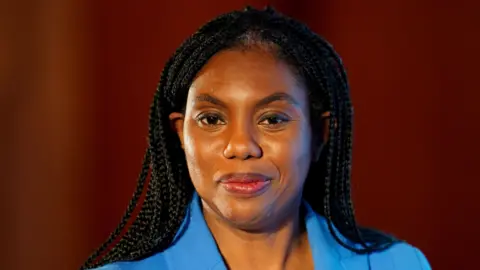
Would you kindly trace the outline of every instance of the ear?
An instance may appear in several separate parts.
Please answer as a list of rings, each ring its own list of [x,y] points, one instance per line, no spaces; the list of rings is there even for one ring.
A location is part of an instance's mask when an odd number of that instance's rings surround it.
[[[170,125],[173,131],[175,131],[177,134],[180,140],[182,149],[184,149],[184,139],[183,132],[184,120],[184,116],[182,113],[176,112],[174,112],[169,115],[170,123]]]
[[[320,121],[320,125],[316,126],[318,130],[314,130],[313,134],[317,134],[314,138],[312,162],[317,162],[319,159],[324,147],[328,141],[329,137],[330,130],[331,112],[326,112],[322,114]],[[335,129],[337,128],[337,124],[335,122]]]

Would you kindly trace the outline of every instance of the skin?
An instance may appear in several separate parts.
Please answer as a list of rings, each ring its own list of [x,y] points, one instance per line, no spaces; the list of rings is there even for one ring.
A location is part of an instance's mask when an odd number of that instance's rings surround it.
[[[181,141],[192,182],[202,201],[204,216],[223,256],[230,269],[313,269],[310,247],[299,215],[303,185],[313,157],[318,156],[319,148],[315,150],[309,116],[309,106],[306,88],[289,66],[267,50],[259,48],[250,48],[246,50],[225,50],[214,55],[199,73],[189,89],[185,113],[171,113],[170,120]],[[242,197],[227,191],[217,179],[225,173],[260,173],[272,179],[267,189],[260,196]],[[264,102],[269,96],[271,102]]]

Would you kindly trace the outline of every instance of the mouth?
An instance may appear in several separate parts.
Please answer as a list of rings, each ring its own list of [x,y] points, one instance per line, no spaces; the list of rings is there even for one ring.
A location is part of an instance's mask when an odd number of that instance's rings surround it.
[[[228,174],[221,177],[219,181],[221,186],[229,193],[239,196],[244,197],[251,197],[258,196],[265,192],[271,184],[271,178],[261,174],[251,173],[236,173],[234,174]]]

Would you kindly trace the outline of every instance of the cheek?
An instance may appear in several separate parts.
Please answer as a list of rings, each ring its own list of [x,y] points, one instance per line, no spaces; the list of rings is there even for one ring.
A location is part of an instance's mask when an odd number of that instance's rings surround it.
[[[290,132],[286,132],[280,136],[269,139],[269,155],[279,170],[284,184],[290,185],[303,182],[308,172],[311,160],[311,131],[307,124],[301,127],[297,127],[290,129]]]
[[[192,123],[187,122],[184,131],[184,147],[185,155],[190,176],[194,185],[198,187],[208,182],[212,182],[214,171],[215,173],[215,162],[211,161],[215,159],[215,153],[218,153],[216,143],[195,127]]]

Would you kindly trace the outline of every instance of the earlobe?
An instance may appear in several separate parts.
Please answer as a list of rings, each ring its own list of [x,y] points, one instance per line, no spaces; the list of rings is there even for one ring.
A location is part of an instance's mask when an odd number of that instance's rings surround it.
[[[181,145],[182,149],[184,149],[183,127],[184,125],[184,116],[182,113],[174,112],[169,115],[170,122],[170,126],[174,132],[178,135]]]

